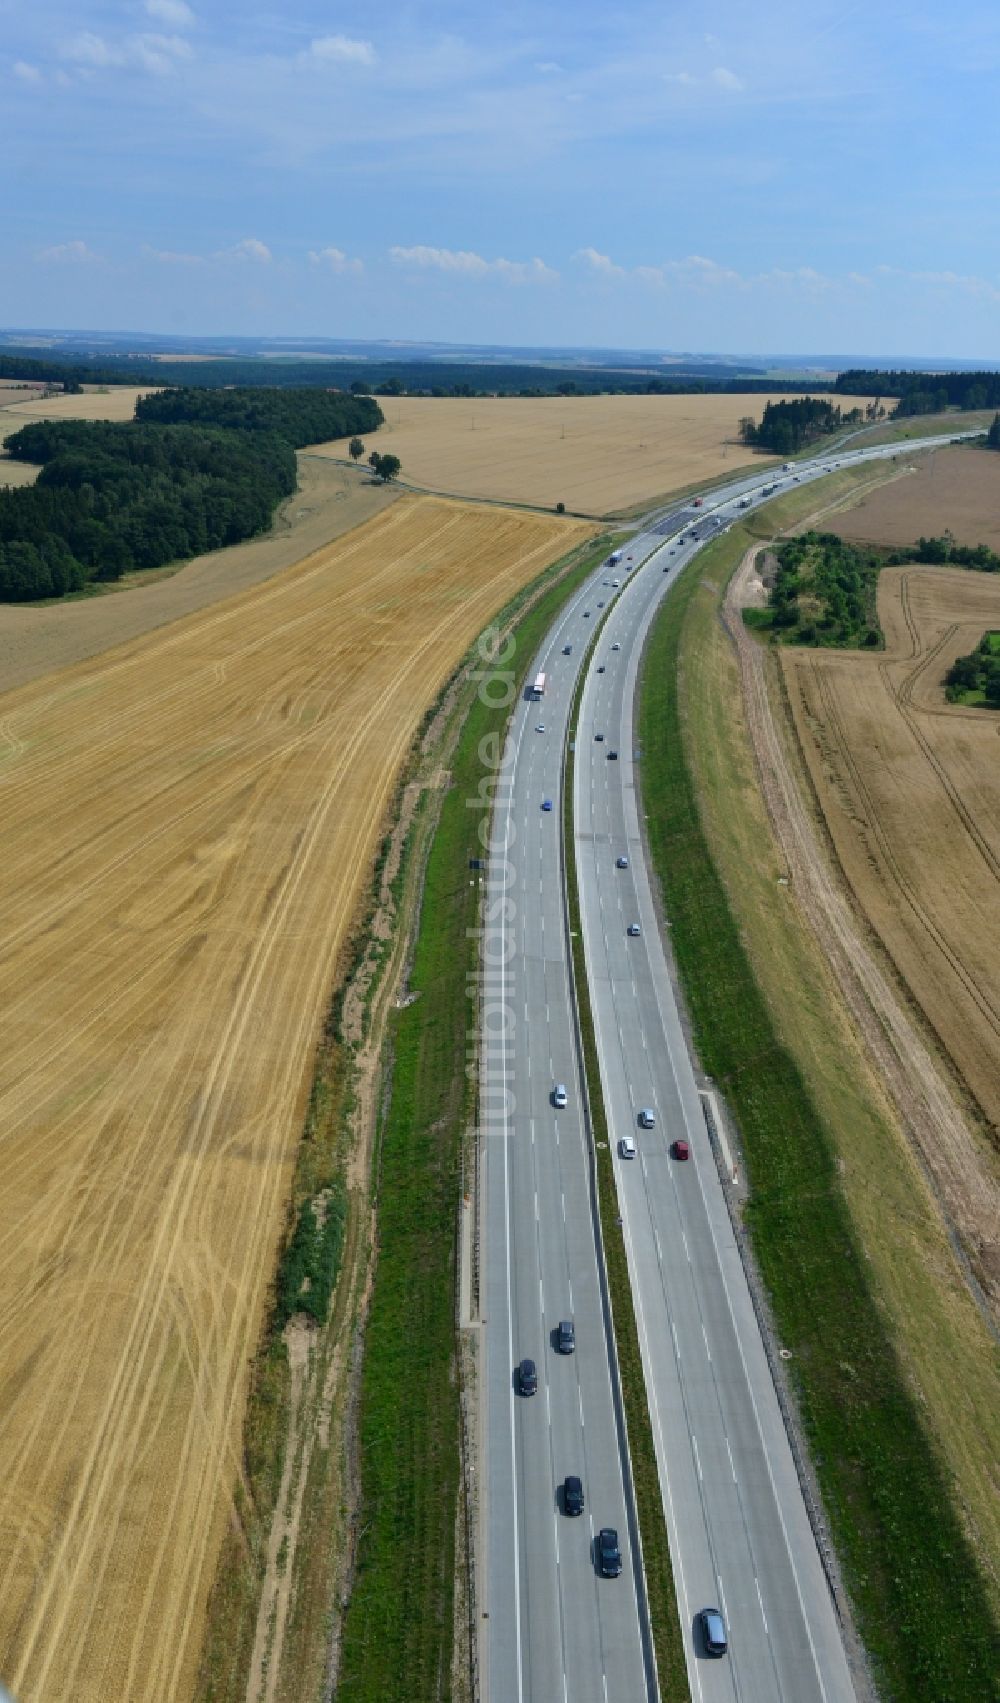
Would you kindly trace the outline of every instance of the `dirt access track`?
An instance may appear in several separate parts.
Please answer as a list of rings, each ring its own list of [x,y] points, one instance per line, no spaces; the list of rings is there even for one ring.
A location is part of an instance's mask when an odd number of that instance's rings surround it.
[[[676,490],[721,477],[761,458],[738,442],[738,421],[747,414],[759,419],[767,402],[790,399],[784,396],[739,394],[671,396],[590,396],[526,398],[379,398],[387,423],[378,431],[378,449],[399,456],[405,481],[433,491],[553,508],[560,500],[574,513],[596,516],[617,514]],[[341,440],[311,451],[343,457],[345,448]],[[871,399],[836,396],[833,400],[846,411]]]
[[[844,873],[859,904],[951,1060],[996,1129],[1000,1124],[1000,715],[946,704],[940,681],[955,656],[972,649],[987,627],[1000,627],[1000,578],[961,570],[911,566],[882,570],[877,603],[887,645],[884,655],[782,648],[779,655],[800,746]],[[952,1146],[943,1114],[925,1147],[925,1158],[965,1242],[980,1281],[1000,1312],[1000,1236],[997,1153],[985,1144]]]
[[[246,1369],[259,1335],[311,1074],[313,1049],[346,930],[364,884],[400,763],[428,703],[491,613],[549,563],[592,535],[590,527],[557,519],[404,496],[373,521],[251,591],[0,698],[0,798],[3,810],[0,1103],[3,1228],[0,1249],[0,1670],[21,1703],[178,1703],[191,1696],[208,1589],[239,1466]]]

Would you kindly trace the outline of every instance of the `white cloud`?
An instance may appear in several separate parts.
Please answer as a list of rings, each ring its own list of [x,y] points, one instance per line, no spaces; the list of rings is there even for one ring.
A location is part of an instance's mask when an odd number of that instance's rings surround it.
[[[192,57],[191,45],[181,36],[146,33],[130,37],[120,44],[110,43],[97,34],[84,31],[61,43],[58,51],[62,58],[80,67],[82,73],[100,69],[136,66],[157,75],[166,75],[176,68],[177,62]]]
[[[166,265],[180,265],[197,266],[205,263],[205,256],[181,251],[163,250],[157,249],[149,245],[143,245],[141,251],[144,258]]]
[[[55,245],[41,251],[38,257],[41,261],[60,263],[90,263],[99,261],[102,257],[89,248],[83,240],[75,239],[64,243]]]
[[[97,67],[117,66],[125,63],[125,55],[122,49],[113,46],[94,33],[84,31],[61,43],[59,49],[61,57],[70,61],[84,66]]]
[[[318,250],[311,250],[308,257],[311,265],[320,266],[337,274],[359,274],[363,272],[363,264],[360,259],[349,257],[343,250],[331,245]]]
[[[512,283],[554,282],[559,274],[536,257],[529,262],[515,262],[502,258],[490,261],[472,251],[456,251],[421,245],[410,247],[392,246],[388,252],[394,264],[407,265],[426,270],[435,270],[468,277],[480,278],[499,276]]]
[[[12,69],[14,76],[24,83],[31,85],[38,85],[42,80],[41,73],[37,67],[24,61],[19,60],[14,62]]]
[[[626,276],[625,269],[611,260],[609,256],[601,253],[592,247],[586,247],[579,250],[573,255],[573,259],[585,261],[593,272],[605,278],[622,278]]]
[[[250,261],[267,265],[273,258],[271,250],[260,239],[252,238],[243,239],[228,249],[217,252],[213,258],[220,260]]]
[[[192,57],[192,50],[189,43],[179,36],[166,36],[155,34],[145,34],[133,39],[129,45],[131,57],[143,68],[157,75],[168,74],[176,68],[177,61]]]
[[[145,10],[147,15],[176,29],[192,28],[195,22],[195,14],[185,0],[145,0]]]
[[[334,63],[350,63],[371,66],[376,62],[376,54],[373,45],[367,41],[336,34],[314,39],[310,44],[309,57],[323,64]]]
[[[726,67],[717,66],[706,76],[698,76],[685,69],[680,71],[665,74],[665,81],[679,86],[692,88],[712,86],[730,91],[739,91],[745,89],[745,84],[739,76]]]

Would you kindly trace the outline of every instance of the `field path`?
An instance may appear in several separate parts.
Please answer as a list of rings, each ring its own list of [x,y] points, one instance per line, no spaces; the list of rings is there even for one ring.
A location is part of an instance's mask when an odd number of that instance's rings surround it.
[[[252,591],[0,699],[0,798],[5,830],[0,882],[4,1218],[0,1230],[0,1668],[22,1703],[177,1703],[190,1695],[215,1557],[239,1471],[246,1369],[258,1337],[309,1083],[313,1045],[398,770],[426,705],[493,610],[590,530],[565,521],[403,497],[377,519]]]

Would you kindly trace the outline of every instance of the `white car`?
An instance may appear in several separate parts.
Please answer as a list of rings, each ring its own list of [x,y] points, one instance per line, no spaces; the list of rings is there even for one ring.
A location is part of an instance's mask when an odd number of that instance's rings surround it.
[[[642,1108],[638,1115],[638,1120],[639,1127],[646,1129],[654,1128],[656,1120],[654,1110],[650,1108]]]
[[[560,1109],[566,1108],[568,1099],[566,1086],[562,1084],[555,1084],[552,1093],[552,1101],[555,1108]]]
[[[620,643],[614,642],[611,647],[613,652],[619,652],[621,648]]]
[[[539,733],[545,733],[545,724],[536,724],[535,731]]]
[[[618,1145],[620,1157],[624,1160],[630,1160],[636,1158],[636,1143],[634,1137],[627,1135],[620,1139]]]
[[[639,937],[641,933],[640,925],[636,922],[634,922],[628,925],[627,931],[628,937]]]

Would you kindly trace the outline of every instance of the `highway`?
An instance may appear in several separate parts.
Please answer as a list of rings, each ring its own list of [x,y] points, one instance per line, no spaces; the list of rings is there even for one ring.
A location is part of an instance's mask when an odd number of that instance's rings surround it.
[[[574,1028],[560,845],[564,752],[573,691],[593,629],[607,616],[582,692],[573,802],[582,925],[605,1105],[612,1137],[635,1136],[639,1158],[614,1161],[693,1699],[750,1703],[847,1703],[854,1695],[832,1602],[808,1521],[715,1164],[659,933],[639,828],[632,732],[635,685],[643,640],[663,596],[691,554],[740,514],[740,500],[779,480],[777,495],[834,467],[916,452],[911,442],[797,464],[793,473],[750,473],[705,496],[704,505],[654,513],[624,550],[633,563],[598,569],[554,624],[526,674],[546,673],[545,698],[514,704],[492,820],[485,894],[480,1045],[484,1362],[483,1694],[489,1703],[632,1703],[656,1695],[593,1211],[583,1084]],[[729,1653],[711,1660],[701,1645],[694,1617],[706,1606],[722,1609],[729,1633]],[[596,1531],[615,1526],[624,1556],[621,1578],[599,1578],[592,1551]],[[587,1506],[581,1519],[563,1513],[559,1487],[570,1472],[582,1477]],[[515,1367],[527,1355],[538,1365],[538,1394],[520,1395]],[[564,1317],[576,1323],[576,1353],[558,1354],[553,1335]],[[687,1164],[671,1158],[668,1145],[680,1135],[691,1145]],[[638,1129],[637,1113],[652,1108],[656,1127]],[[565,1110],[552,1104],[557,1082],[568,1088]]]

